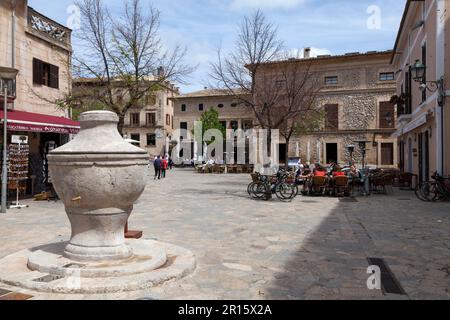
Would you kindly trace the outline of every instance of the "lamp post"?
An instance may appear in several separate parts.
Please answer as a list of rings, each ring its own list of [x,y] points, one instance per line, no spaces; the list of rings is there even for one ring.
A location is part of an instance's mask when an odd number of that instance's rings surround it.
[[[3,133],[3,151],[2,174],[2,181],[1,208],[1,213],[6,213],[7,209],[7,182],[8,178],[7,167],[7,115],[8,93],[8,83],[12,83],[11,89],[11,96],[15,96],[14,90],[14,86],[13,82],[16,78],[18,70],[12,68],[0,67],[0,79],[4,88],[3,96],[4,102],[4,110]]]
[[[366,145],[367,141],[358,141],[358,145],[362,156],[362,174],[364,181],[364,190],[363,195],[366,196],[370,195],[369,175],[368,174],[366,167],[365,159],[366,155],[366,150],[367,152]]]

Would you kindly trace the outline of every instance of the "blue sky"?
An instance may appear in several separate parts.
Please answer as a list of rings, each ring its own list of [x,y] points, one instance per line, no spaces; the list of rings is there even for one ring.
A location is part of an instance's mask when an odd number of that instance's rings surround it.
[[[187,62],[200,66],[189,80],[190,84],[181,86],[183,93],[203,88],[208,80],[209,62],[215,60],[217,47],[226,50],[232,48],[238,26],[244,16],[250,14],[256,9],[261,8],[268,18],[279,27],[280,38],[285,41],[286,48],[294,52],[305,47],[312,47],[315,54],[340,54],[359,51],[386,50],[393,48],[406,0],[242,0],[141,0],[145,3],[150,2],[161,11],[161,36],[169,47],[179,43],[188,47]],[[70,15],[68,9],[74,0],[29,0],[30,6],[66,26]],[[122,7],[122,0],[109,0],[105,2],[116,12]]]

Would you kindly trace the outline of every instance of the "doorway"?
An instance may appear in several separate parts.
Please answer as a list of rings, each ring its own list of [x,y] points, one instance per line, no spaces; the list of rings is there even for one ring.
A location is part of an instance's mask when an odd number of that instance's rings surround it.
[[[286,157],[286,151],[287,149],[286,144],[279,144],[279,164],[285,164],[287,160]]]
[[[338,144],[336,143],[327,143],[326,146],[326,162],[329,164],[333,162],[336,163],[338,162]]]

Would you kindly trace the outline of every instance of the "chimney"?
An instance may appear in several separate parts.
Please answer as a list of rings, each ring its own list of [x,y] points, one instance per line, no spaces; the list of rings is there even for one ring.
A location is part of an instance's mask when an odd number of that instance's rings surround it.
[[[158,68],[157,71],[157,76],[160,77],[164,77],[164,73],[165,73],[164,69],[162,66]]]
[[[311,49],[310,47],[306,47],[305,49],[304,47],[304,58],[306,59],[311,58]]]

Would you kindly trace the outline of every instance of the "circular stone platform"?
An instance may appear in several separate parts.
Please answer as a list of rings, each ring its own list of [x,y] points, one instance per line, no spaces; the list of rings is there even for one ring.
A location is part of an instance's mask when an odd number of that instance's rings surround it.
[[[152,240],[127,240],[126,244],[133,250],[134,255],[126,260],[89,263],[83,263],[71,261],[63,256],[64,249],[67,244],[66,242],[55,243],[21,251],[6,257],[0,260],[0,281],[8,285],[34,291],[52,293],[81,294],[99,294],[141,290],[163,284],[167,281],[179,279],[191,273],[196,267],[195,257],[191,251],[177,246]]]

